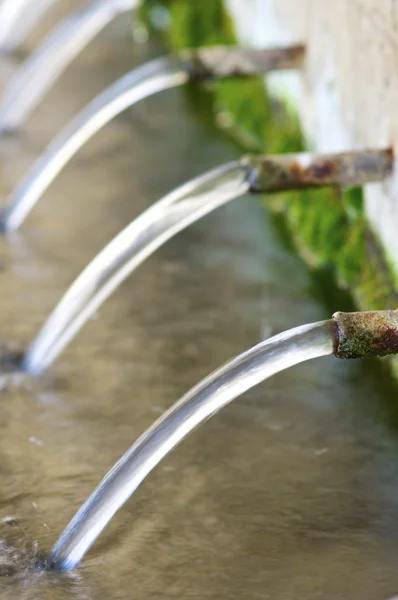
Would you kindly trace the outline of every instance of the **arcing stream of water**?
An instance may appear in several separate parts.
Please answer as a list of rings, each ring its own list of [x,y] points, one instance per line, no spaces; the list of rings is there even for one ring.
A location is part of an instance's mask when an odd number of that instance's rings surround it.
[[[1,224],[4,230],[14,230],[18,228],[60,171],[84,144],[107,123],[127,108],[148,97],[161,91],[184,84],[191,79],[222,78],[236,75],[248,77],[275,69],[290,69],[302,60],[303,52],[301,45],[283,49],[253,51],[230,47],[221,47],[207,48],[182,53],[180,57],[168,57],[154,60],[132,71],[117,81],[95,99],[57,136],[13,194],[3,216]],[[10,104],[11,110],[18,110],[19,103],[30,102],[29,94],[22,94],[20,89],[14,102]]]
[[[283,333],[263,342],[232,360],[207,377],[185,395],[141,436],[114,466],[72,520],[58,541],[49,559],[50,566],[63,570],[71,570],[77,565],[117,511],[127,500],[158,463],[196,428],[243,393],[273,375],[292,366],[305,361],[334,353],[341,358],[358,358],[398,353],[398,310],[368,313],[336,313],[333,319],[299,327]]]
[[[85,323],[131,272],[158,248],[177,233],[218,207],[243,194],[250,189],[241,165],[237,161],[214,170],[182,186],[155,204],[136,219],[102,250],[77,279],[57,306],[27,353],[23,364],[24,370],[34,374],[38,374],[48,368]]]
[[[42,46],[29,57],[25,63],[14,76],[4,93],[0,109],[0,131],[7,132],[17,129],[35,108],[49,89],[57,80],[73,60],[99,32],[105,28],[118,14],[129,11],[137,4],[137,0],[94,0],[88,6],[71,15],[52,32]]]
[[[49,563],[53,567],[64,570],[70,570],[75,567],[106,526],[117,510],[121,507],[150,472],[163,458],[197,427],[236,398],[265,379],[298,363],[333,353],[336,344],[335,325],[334,321],[325,321],[299,327],[265,341],[237,357],[207,377],[185,395],[141,436],[111,470],[72,520],[58,541],[50,557]]]
[[[161,59],[157,59],[152,62],[136,69],[133,73],[127,75],[100,95],[84,110],[67,127],[51,144],[34,166],[32,170],[19,186],[12,196],[9,206],[5,210],[2,221],[5,230],[14,230],[18,228],[56,176],[85,142],[116,115],[135,103],[153,94],[185,83],[188,79],[187,74],[174,66],[173,61],[168,63]]]
[[[8,54],[16,50],[40,19],[57,0],[3,0],[0,6],[0,52]]]

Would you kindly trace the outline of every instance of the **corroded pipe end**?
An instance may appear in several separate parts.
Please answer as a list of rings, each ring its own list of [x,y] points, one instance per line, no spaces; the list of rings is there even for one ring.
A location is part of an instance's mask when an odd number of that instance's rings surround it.
[[[369,182],[381,181],[387,178],[393,171],[394,156],[391,148],[353,151],[331,154],[313,154],[309,153],[287,154],[272,156],[247,156],[242,159],[242,164],[247,171],[247,175],[251,193],[272,193],[281,191],[328,186],[336,185],[346,187],[359,186]]]
[[[298,69],[303,65],[304,49],[302,43],[286,47],[262,49],[252,49],[233,46],[213,46],[181,51],[179,55],[183,67],[188,73],[191,80],[204,80],[234,77],[249,77],[264,74],[275,70]]]
[[[381,311],[355,312],[351,313],[337,312],[332,316],[337,324],[335,356],[339,358],[352,359],[368,357],[381,357],[398,353],[398,310],[387,310]]]

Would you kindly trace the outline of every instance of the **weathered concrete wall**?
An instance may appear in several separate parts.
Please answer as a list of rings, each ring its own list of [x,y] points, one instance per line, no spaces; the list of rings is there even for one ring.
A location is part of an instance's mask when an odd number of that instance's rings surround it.
[[[226,5],[235,22],[238,35],[243,42],[256,46],[304,41],[307,46],[306,64],[302,74],[283,74],[272,77],[269,83],[277,94],[286,96],[298,109],[309,145],[321,151],[329,151],[360,147],[393,145],[398,156],[398,0],[225,0]],[[385,183],[368,185],[365,191],[366,212],[370,222],[385,247],[387,255],[398,275],[398,168],[397,176]]]

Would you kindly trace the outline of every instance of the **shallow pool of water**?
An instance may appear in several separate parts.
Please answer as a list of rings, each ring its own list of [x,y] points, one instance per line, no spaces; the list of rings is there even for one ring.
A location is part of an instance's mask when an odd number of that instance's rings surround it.
[[[299,324],[331,316],[315,299],[311,277],[299,259],[287,251],[257,199],[246,197],[212,214],[170,242],[138,270],[106,304],[45,377],[4,391],[0,394],[0,574],[1,599],[63,599],[234,598],[386,600],[398,593],[398,461],[397,432],[386,407],[395,405],[391,389],[373,363],[344,364],[333,357],[302,365],[270,380],[232,404],[195,433],[157,468],[118,514],[75,572],[68,574],[46,573],[32,567],[37,558],[45,557],[65,525],[113,463],[144,430],[185,391],[221,363],[267,336]],[[164,93],[118,118],[84,148],[51,187],[16,236],[0,242],[0,314],[1,338],[20,348],[29,343],[50,310],[79,271],[109,239],[142,210],[177,185],[207,169],[239,156],[237,150],[201,126],[189,109],[182,91]],[[0,141],[2,196],[6,195],[58,129],[95,94],[123,72],[163,51],[154,44],[133,45],[128,32],[128,19],[120,19],[97,39],[60,81],[18,137]]]

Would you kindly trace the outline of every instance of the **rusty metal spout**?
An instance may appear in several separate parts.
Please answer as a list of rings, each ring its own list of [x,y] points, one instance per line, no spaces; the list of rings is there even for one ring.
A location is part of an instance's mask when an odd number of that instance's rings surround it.
[[[247,174],[251,193],[272,193],[276,192],[337,185],[344,187],[360,186],[366,183],[385,180],[392,173],[394,158],[392,148],[355,151],[322,155],[307,153],[290,154],[271,156],[247,156],[242,159],[242,165],[247,168]]]
[[[189,50],[184,50],[179,53],[183,68],[187,71],[191,80],[204,80],[228,78],[232,77],[236,78],[240,77],[245,78],[264,74],[276,70],[298,69],[302,67],[306,48],[301,44],[284,47],[261,49],[252,49],[233,46],[212,46]]]
[[[352,359],[368,357],[381,357],[398,353],[398,310],[387,310],[381,311],[355,312],[351,313],[337,312],[332,316],[337,325],[336,338],[335,356],[339,358]]]

